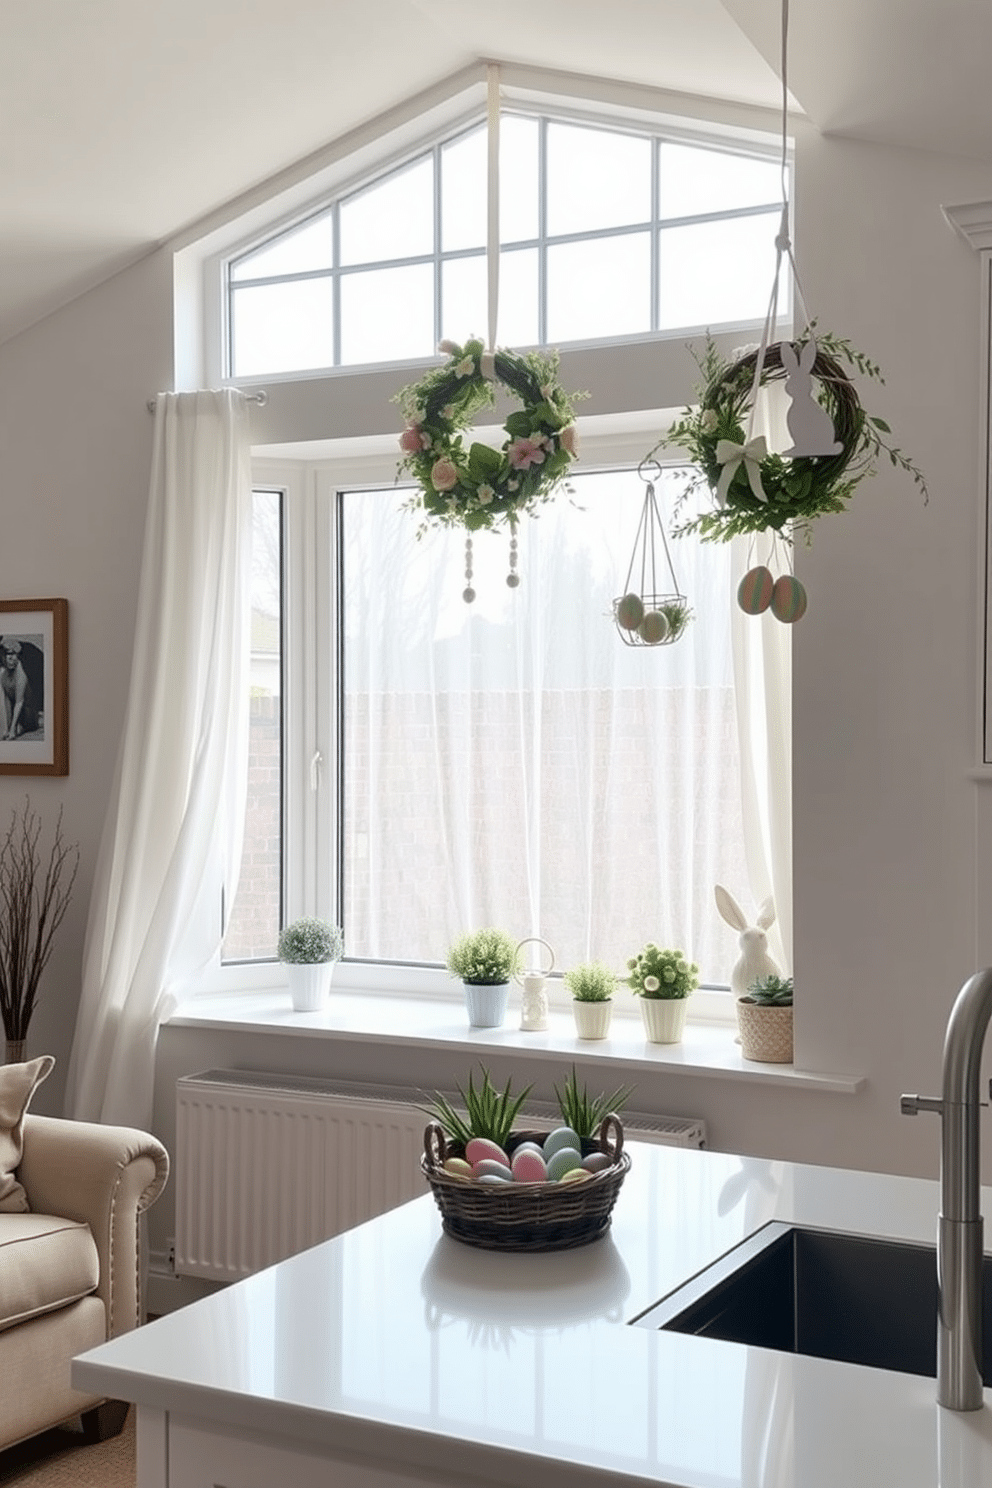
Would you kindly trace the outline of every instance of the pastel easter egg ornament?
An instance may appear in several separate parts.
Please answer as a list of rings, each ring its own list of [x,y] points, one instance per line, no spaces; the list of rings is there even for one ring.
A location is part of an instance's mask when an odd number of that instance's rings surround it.
[[[515,1152],[512,1162],[512,1173],[515,1181],[524,1183],[543,1182],[547,1181],[547,1168],[543,1158],[540,1153],[528,1150]]]
[[[636,631],[644,616],[645,610],[644,604],[638,594],[632,592],[624,595],[616,604],[616,621],[623,629]]]
[[[807,594],[801,582],[792,575],[787,574],[778,578],[775,582],[771,600],[771,610],[776,619],[785,624],[792,624],[801,619],[807,609]]]
[[[560,1149],[565,1148],[576,1150],[581,1149],[581,1142],[576,1132],[569,1127],[563,1126],[553,1130],[545,1137],[543,1145],[543,1154],[546,1162]]]
[[[472,1177],[472,1165],[464,1159],[456,1156],[453,1156],[446,1159],[443,1165],[444,1171],[452,1176],[467,1177]]]
[[[557,1150],[549,1159],[547,1165],[547,1173],[548,1179],[554,1182],[558,1182],[574,1169],[581,1169],[581,1153],[576,1149],[564,1147]]]
[[[666,615],[659,610],[651,610],[644,614],[643,618],[637,628],[637,633],[646,644],[653,645],[660,644],[668,637],[670,626]]]
[[[738,586],[737,601],[741,610],[750,615],[757,615],[767,610],[772,601],[775,584],[771,571],[763,565],[758,565],[745,573]]]
[[[476,1137],[469,1140],[466,1146],[465,1153],[466,1160],[473,1165],[484,1159],[494,1160],[506,1168],[510,1168],[510,1161],[505,1151],[496,1143],[487,1138]]]

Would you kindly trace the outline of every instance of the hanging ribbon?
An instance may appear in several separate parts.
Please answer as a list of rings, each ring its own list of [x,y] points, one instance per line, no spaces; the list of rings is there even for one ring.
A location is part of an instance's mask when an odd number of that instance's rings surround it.
[[[766,503],[767,497],[760,480],[760,464],[768,454],[765,437],[760,435],[742,444],[721,438],[716,445],[716,459],[723,466],[717,488],[716,497],[719,507],[725,508],[729,486],[739,467],[743,463],[751,490],[756,499]]]
[[[487,114],[488,143],[487,194],[487,273],[488,295],[488,345],[480,360],[482,376],[495,381],[495,355],[498,319],[500,252],[499,199],[500,107],[500,67],[492,63],[487,66],[488,107]]]

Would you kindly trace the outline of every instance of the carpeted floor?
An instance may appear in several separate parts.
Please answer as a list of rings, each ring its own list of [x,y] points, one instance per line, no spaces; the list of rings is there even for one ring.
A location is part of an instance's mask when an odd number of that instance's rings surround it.
[[[135,1488],[136,1472],[134,1409],[129,1412],[122,1434],[108,1441],[90,1446],[82,1444],[81,1433],[64,1427],[49,1431],[0,1453],[0,1485],[14,1485],[18,1488]]]

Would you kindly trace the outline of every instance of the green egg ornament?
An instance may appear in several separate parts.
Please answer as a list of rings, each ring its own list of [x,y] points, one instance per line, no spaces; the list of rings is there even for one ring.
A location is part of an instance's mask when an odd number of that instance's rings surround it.
[[[644,606],[640,596],[635,593],[628,593],[617,603],[616,616],[618,624],[627,630],[636,630],[644,616]]]
[[[661,643],[668,636],[670,628],[668,618],[660,611],[649,611],[644,616],[637,628],[637,632],[646,643],[652,645]]]
[[[581,1142],[576,1132],[567,1126],[562,1126],[553,1130],[545,1137],[543,1145],[543,1156],[546,1161],[559,1150],[563,1148],[569,1148],[575,1150],[581,1150]]]
[[[472,1177],[472,1165],[462,1158],[454,1156],[446,1159],[443,1165],[444,1171],[451,1176],[468,1177]]]
[[[802,583],[791,575],[783,575],[775,582],[771,601],[772,614],[782,623],[791,624],[801,619],[807,609],[807,595]]]
[[[767,610],[772,601],[775,582],[769,569],[762,564],[751,569],[743,576],[738,587],[737,599],[740,609],[749,615],[757,615]]]
[[[565,1147],[556,1151],[547,1161],[547,1176],[550,1181],[556,1182],[575,1169],[581,1169],[581,1153],[576,1149]]]

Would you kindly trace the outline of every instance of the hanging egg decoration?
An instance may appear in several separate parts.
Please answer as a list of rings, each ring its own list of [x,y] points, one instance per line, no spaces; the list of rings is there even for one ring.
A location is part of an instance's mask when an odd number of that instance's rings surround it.
[[[661,610],[648,610],[644,615],[636,629],[638,634],[647,645],[654,645],[662,643],[669,636],[670,626],[667,616]]]
[[[756,615],[767,610],[772,601],[775,581],[770,570],[765,565],[759,565],[746,572],[738,585],[737,598],[739,607],[747,614]]]
[[[618,625],[629,631],[637,630],[645,616],[645,610],[642,598],[637,594],[632,592],[624,595],[616,604],[616,619]]]
[[[785,574],[775,581],[771,602],[771,610],[776,619],[786,624],[791,624],[801,619],[807,609],[807,595],[803,584],[791,574]]]

